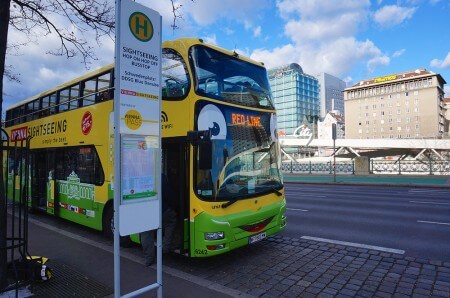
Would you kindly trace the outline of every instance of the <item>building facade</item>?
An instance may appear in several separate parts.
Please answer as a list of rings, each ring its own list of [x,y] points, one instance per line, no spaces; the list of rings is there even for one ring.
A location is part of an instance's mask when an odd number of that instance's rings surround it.
[[[319,84],[316,78],[303,72],[302,68],[296,62],[291,64],[268,70],[269,80],[277,112],[277,121],[278,131],[282,134],[291,135],[301,124],[309,123],[313,129],[316,125],[320,115],[319,94]]]
[[[346,83],[340,79],[336,77],[326,73],[321,73],[315,76],[318,79],[320,88],[320,117],[323,119],[329,112],[338,111],[342,115],[344,115],[344,94],[343,92],[346,87]]]
[[[445,117],[444,132],[445,135],[448,139],[450,136],[450,97],[446,98],[444,98],[444,113]]]
[[[390,139],[409,138],[438,138],[444,135],[444,87],[445,81],[440,75],[424,69],[416,70],[362,81],[355,85],[344,90],[345,117],[345,132],[346,138],[363,139],[381,139],[386,138]]]
[[[344,139],[345,137],[345,123],[344,119],[341,115],[332,113],[327,113],[327,114],[323,119],[323,121],[319,122],[318,125],[318,139],[332,139],[332,125],[336,123],[336,138],[339,139]]]

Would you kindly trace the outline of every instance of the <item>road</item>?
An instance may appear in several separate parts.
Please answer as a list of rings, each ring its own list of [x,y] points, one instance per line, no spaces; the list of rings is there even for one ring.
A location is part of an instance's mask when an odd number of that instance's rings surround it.
[[[286,187],[288,225],[282,235],[297,238],[308,236],[382,247],[405,251],[405,256],[431,260],[450,261],[450,188],[415,188],[380,186],[314,185],[289,183]]]

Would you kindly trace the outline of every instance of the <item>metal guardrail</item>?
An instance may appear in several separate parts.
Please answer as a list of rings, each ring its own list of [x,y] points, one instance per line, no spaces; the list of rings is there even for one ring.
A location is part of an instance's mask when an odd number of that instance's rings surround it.
[[[394,161],[374,160],[370,160],[369,174],[400,174],[421,175],[450,175],[450,161],[434,160],[423,161],[419,160],[398,160]],[[333,174],[333,164],[330,162],[298,162],[288,161],[282,163],[282,171],[286,173],[330,174]],[[336,162],[336,174],[343,175],[355,175],[355,164],[353,160],[348,162]]]

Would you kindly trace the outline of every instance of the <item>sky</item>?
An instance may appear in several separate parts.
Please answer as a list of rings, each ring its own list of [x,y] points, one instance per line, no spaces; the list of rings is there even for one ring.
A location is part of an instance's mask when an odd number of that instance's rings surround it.
[[[416,69],[426,69],[440,74],[448,82],[445,88],[446,96],[450,98],[450,0],[400,0],[396,1],[376,0],[215,0],[180,0],[175,2],[182,16],[177,22],[179,29],[171,30],[173,19],[171,0],[137,0],[137,2],[158,11],[163,16],[162,41],[185,37],[196,37],[264,63],[268,69],[295,62],[301,65],[305,73],[313,75],[325,72],[344,80],[350,86],[363,80]],[[31,43],[27,42],[24,36],[10,27],[8,38],[9,44],[27,44],[18,48],[8,47],[6,65],[12,65],[14,73],[18,75],[20,83],[4,80],[4,108],[114,61],[114,41],[107,37],[102,38],[100,47],[94,41],[94,36],[86,35],[98,57],[87,68],[80,57],[69,58],[53,56],[46,53],[59,47],[58,40],[53,36],[41,36]],[[68,27],[64,19],[58,19],[59,25]]]

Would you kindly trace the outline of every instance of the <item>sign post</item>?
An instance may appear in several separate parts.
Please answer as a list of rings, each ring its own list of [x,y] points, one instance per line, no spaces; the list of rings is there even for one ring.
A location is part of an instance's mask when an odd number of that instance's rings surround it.
[[[158,297],[162,297],[162,250],[161,209],[161,137],[160,128],[161,100],[161,17],[159,13],[147,7],[130,0],[116,0],[116,35],[115,58],[114,131],[114,286],[115,297],[121,297],[120,284],[120,236],[125,236],[150,230],[158,229],[157,236],[157,282],[128,294],[122,297],[132,297],[154,289],[158,289]]]
[[[337,136],[337,130],[336,123],[332,123],[332,129],[333,147],[333,182],[336,183],[336,151],[335,144]]]

